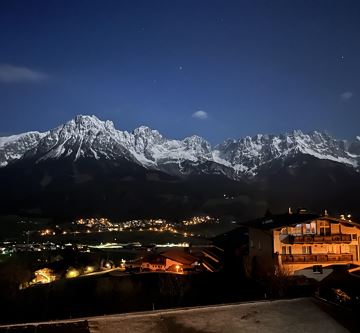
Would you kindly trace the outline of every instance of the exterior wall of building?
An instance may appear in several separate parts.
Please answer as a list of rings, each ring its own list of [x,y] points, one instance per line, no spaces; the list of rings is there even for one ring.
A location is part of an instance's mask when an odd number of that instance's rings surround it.
[[[141,267],[142,270],[159,271],[169,271],[167,270],[174,272],[183,272],[184,265],[181,263],[168,258],[165,259],[165,264],[159,263],[153,263],[145,262],[147,261],[142,262]]]
[[[285,271],[290,273],[317,265],[321,265],[324,267],[336,264],[356,263],[360,265],[360,227],[350,225],[349,221],[344,221],[330,217],[323,217],[304,223],[271,230],[266,230],[253,228],[249,227],[249,255],[245,259],[245,270],[251,274],[267,274],[273,272],[277,265]]]
[[[280,230],[273,230],[273,241],[274,253],[282,254],[282,246],[287,246],[281,242],[281,234]]]
[[[358,262],[360,257],[360,229],[354,226],[349,226],[329,220],[325,218],[312,221],[316,223],[316,228],[310,227],[310,223],[303,224],[300,226],[283,228],[278,230],[274,230],[274,252],[280,254],[279,259],[280,266],[292,272],[319,264],[326,266],[334,264]],[[286,233],[290,234],[291,239]],[[316,233],[313,232],[315,228]]]
[[[141,270],[159,271],[164,271],[166,266],[162,264],[158,263],[155,264],[147,262],[143,262],[141,265]]]
[[[183,270],[183,265],[180,263],[176,261],[172,260],[168,258],[166,258],[166,270],[169,270],[178,272],[182,272]]]
[[[275,255],[273,249],[273,233],[270,231],[261,230],[259,229],[249,228],[249,257],[248,264],[250,267],[245,268],[253,275],[262,275],[272,273],[274,269],[274,263]]]
[[[354,255],[354,260],[359,261],[360,261],[360,231],[358,228],[354,227],[350,227],[342,225],[341,226],[341,233],[351,234],[352,235],[351,242],[347,245],[349,245],[349,252]]]
[[[350,254],[350,244],[315,244],[305,243],[303,244],[293,244],[291,245],[287,244],[282,246],[291,246],[291,254]],[[279,253],[282,254],[282,250],[280,249]],[[308,249],[304,249],[305,246]],[[309,253],[305,252],[309,251]],[[310,252],[309,249],[310,247]]]

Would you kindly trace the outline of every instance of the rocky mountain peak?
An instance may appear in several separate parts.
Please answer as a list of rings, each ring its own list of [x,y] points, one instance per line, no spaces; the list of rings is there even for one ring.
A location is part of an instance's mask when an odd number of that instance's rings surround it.
[[[206,169],[218,171],[222,168],[232,169],[237,175],[252,176],[257,174],[259,168],[275,160],[293,157],[299,154],[310,155],[319,159],[325,159],[345,164],[357,168],[360,158],[360,136],[352,142],[337,140],[326,133],[317,131],[304,133],[300,130],[278,135],[259,134],[238,139],[229,139],[214,147],[202,137],[195,135],[179,140],[167,139],[157,131],[143,125],[131,132],[116,130],[112,121],[101,121],[97,116],[79,115],[73,119],[45,133],[31,132],[13,136],[0,138],[0,166],[4,166],[21,158],[26,158],[30,157],[38,161],[49,159],[69,158],[75,161],[81,158],[89,158],[114,160],[125,159],[145,167],[175,173],[181,173],[183,169],[182,164],[186,161],[188,170],[201,169],[201,163],[212,163],[213,167]]]
[[[154,130],[146,126],[141,126],[137,128],[131,133],[137,138],[140,138],[145,139],[148,141],[152,139],[153,140],[157,142],[161,141],[163,138],[163,136],[156,130]]]

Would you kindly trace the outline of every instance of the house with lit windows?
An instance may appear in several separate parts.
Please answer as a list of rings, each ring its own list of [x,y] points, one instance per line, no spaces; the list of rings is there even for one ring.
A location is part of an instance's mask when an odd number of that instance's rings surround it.
[[[268,215],[262,218],[250,221],[242,224],[248,228],[248,251],[245,262],[248,274],[267,274],[279,268],[288,273],[293,274],[302,270],[312,268],[321,271],[323,267],[339,264],[360,264],[360,225],[352,220],[350,215],[342,215],[338,217],[330,216],[326,212],[322,215],[308,214],[304,210],[294,214],[290,209],[288,214]]]
[[[141,266],[141,271],[164,271],[183,274],[192,271],[196,268],[198,264],[198,260],[196,257],[189,254],[183,251],[174,251],[166,251],[159,254],[151,254],[142,259]]]

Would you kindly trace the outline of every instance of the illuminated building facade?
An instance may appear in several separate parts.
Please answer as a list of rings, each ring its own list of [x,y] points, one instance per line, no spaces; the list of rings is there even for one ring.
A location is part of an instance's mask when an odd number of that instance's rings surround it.
[[[338,218],[325,214],[321,216],[317,215],[303,213],[295,214],[290,213],[281,215],[272,215],[245,223],[248,228],[249,242],[248,254],[246,262],[247,270],[249,274],[264,274],[277,268],[292,274],[303,269],[311,267],[315,269],[337,264],[360,264],[360,225],[352,220],[350,215],[346,217],[343,215]]]

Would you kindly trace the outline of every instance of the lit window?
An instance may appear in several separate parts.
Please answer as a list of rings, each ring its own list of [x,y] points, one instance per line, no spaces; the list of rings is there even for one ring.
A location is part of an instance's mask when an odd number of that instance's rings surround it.
[[[289,234],[288,233],[288,231],[286,227],[285,227],[281,229],[280,234],[285,235]]]
[[[312,222],[310,223],[306,223],[305,226],[305,233],[308,234],[315,234],[316,232],[316,222]]]
[[[330,225],[329,222],[325,221],[320,221],[319,230],[320,235],[330,235],[331,233],[330,229]]]
[[[305,254],[309,254],[313,253],[311,251],[311,246],[302,246],[302,253]]]
[[[293,235],[297,236],[302,235],[302,225],[300,224],[298,224],[294,227],[289,228],[290,234]]]
[[[302,226],[301,224],[297,224],[294,229],[294,235],[302,235]]]

